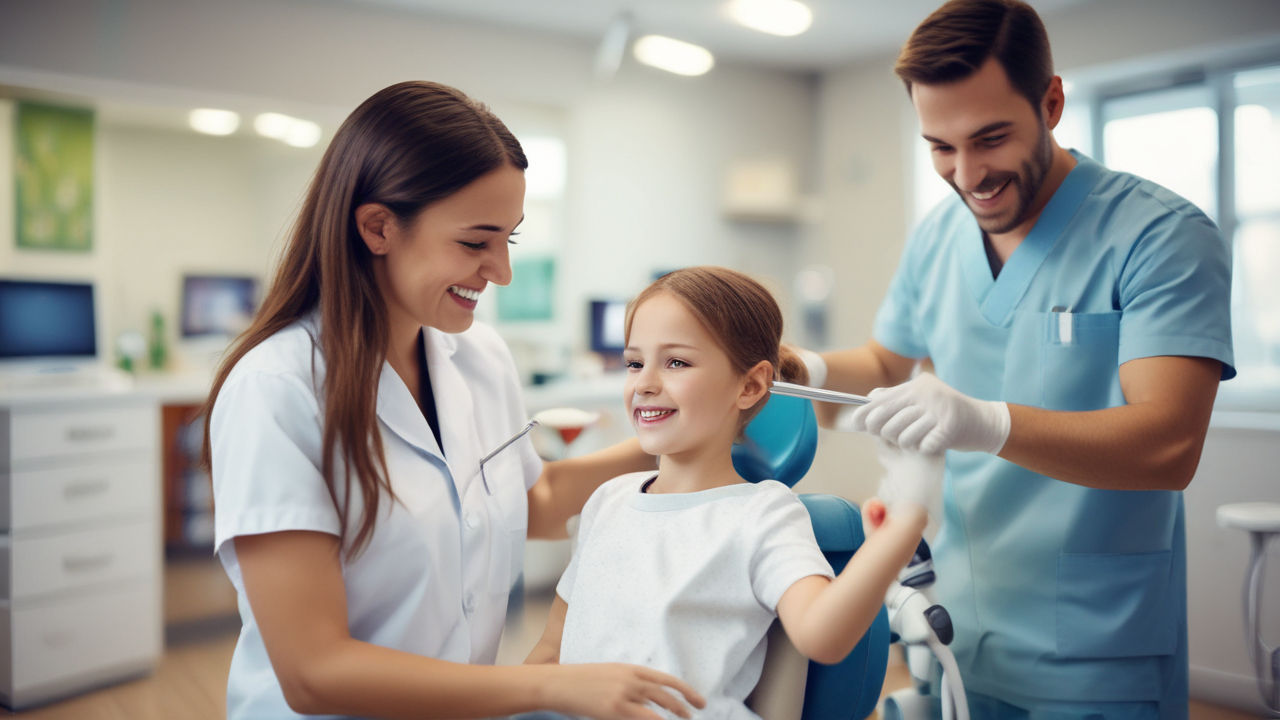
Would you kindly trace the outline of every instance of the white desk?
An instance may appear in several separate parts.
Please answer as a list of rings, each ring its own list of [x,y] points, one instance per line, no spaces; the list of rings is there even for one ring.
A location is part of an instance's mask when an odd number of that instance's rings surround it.
[[[64,387],[6,388],[0,395],[0,702],[17,709],[151,671],[162,650],[162,625],[158,400],[119,384],[71,385]]]

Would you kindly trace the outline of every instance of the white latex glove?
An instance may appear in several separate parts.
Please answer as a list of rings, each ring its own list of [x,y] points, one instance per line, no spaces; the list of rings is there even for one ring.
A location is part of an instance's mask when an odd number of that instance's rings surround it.
[[[808,370],[808,387],[823,388],[825,383],[828,370],[825,360],[817,353],[810,350],[798,347],[793,348]]]
[[[948,450],[985,452],[998,455],[1007,440],[1010,430],[1010,416],[1007,403],[974,399],[956,391],[932,374],[923,373],[914,379],[896,387],[875,389],[869,395],[870,403],[855,409],[845,420],[845,425],[855,431],[876,435],[908,451],[917,451],[932,455]]]
[[[932,499],[941,487],[945,472],[945,460],[942,454],[927,455],[919,452],[909,452],[877,436],[876,441],[878,458],[887,473],[880,486],[880,497],[890,509],[907,504],[918,504],[927,511],[930,507]]]

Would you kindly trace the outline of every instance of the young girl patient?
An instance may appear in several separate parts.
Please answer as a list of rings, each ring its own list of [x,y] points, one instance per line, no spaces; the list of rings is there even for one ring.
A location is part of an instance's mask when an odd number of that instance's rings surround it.
[[[873,621],[888,586],[915,550],[927,519],[925,509],[916,503],[897,504],[890,513],[877,499],[866,502],[863,521],[872,534],[837,578],[817,546],[808,513],[794,492],[776,480],[749,484],[734,472],[730,448],[765,401],[772,380],[805,381],[801,360],[780,345],[783,321],[777,303],[761,285],[741,273],[719,267],[696,267],[673,272],[650,285],[631,303],[626,320],[625,405],[644,451],[660,457],[659,470],[620,476],[599,487],[582,510],[573,559],[558,585],[545,633],[526,663],[627,662],[646,666],[683,679],[707,699],[700,718],[756,718],[743,702],[760,678],[768,629],[776,616],[799,652],[821,663],[835,663],[846,657]],[[649,697],[637,697],[618,716],[658,718],[659,708],[685,718],[690,711],[674,697],[656,687]]]

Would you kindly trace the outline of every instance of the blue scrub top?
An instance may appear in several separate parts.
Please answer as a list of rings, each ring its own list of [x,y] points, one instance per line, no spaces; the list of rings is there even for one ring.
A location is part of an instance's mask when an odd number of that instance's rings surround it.
[[[1126,361],[1149,356],[1195,356],[1221,360],[1223,380],[1235,376],[1231,341],[1229,249],[1216,226],[1194,205],[1150,181],[1108,169],[1073,150],[1077,163],[1045,208],[1035,226],[993,280],[976,219],[958,196],[941,203],[913,233],[875,321],[874,338],[892,352],[913,358],[931,357],[940,379],[969,396],[1057,410],[1086,411],[1124,405],[1117,368]],[[1187,686],[1185,546],[1181,492],[1097,490],[1057,481],[988,454],[948,452],[943,524],[934,544],[939,596],[957,624],[954,649],[967,688],[1026,706],[1038,699],[1109,702],[1161,701],[1164,717],[1185,717]]]

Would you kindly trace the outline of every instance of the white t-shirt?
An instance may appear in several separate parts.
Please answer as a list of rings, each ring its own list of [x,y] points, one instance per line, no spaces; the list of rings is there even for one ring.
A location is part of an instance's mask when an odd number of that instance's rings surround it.
[[[832,569],[819,549],[806,508],[788,487],[775,481],[727,486],[695,493],[647,494],[640,489],[654,475],[651,471],[620,476],[602,485],[590,498],[582,511],[573,558],[556,591],[569,604],[560,651],[560,663],[623,662],[646,666],[681,678],[706,697],[708,705],[696,716],[710,720],[756,718],[743,703],[759,679],[766,649],[766,634],[776,615],[778,599],[797,581],[812,574],[833,577]]]
[[[543,466],[527,436],[487,462],[482,480],[478,462],[521,429],[526,417],[514,364],[504,343],[491,328],[478,323],[465,333],[450,335],[426,328],[426,358],[440,422],[443,456],[416,400],[392,368],[384,363],[378,385],[377,416],[395,503],[382,496],[375,529],[363,553],[341,560],[350,634],[360,641],[454,662],[493,663],[503,625],[509,591],[520,570],[527,525],[527,492]],[[229,670],[227,704],[229,718],[299,718],[286,704],[246,595],[234,541],[239,536],[298,529],[338,535],[343,526],[321,474],[321,433],[325,364],[313,347],[314,315],[277,333],[247,353],[232,370],[217,399],[211,421],[217,552],[238,594],[243,627]],[[350,544],[361,516],[360,490],[353,488],[346,537]]]

